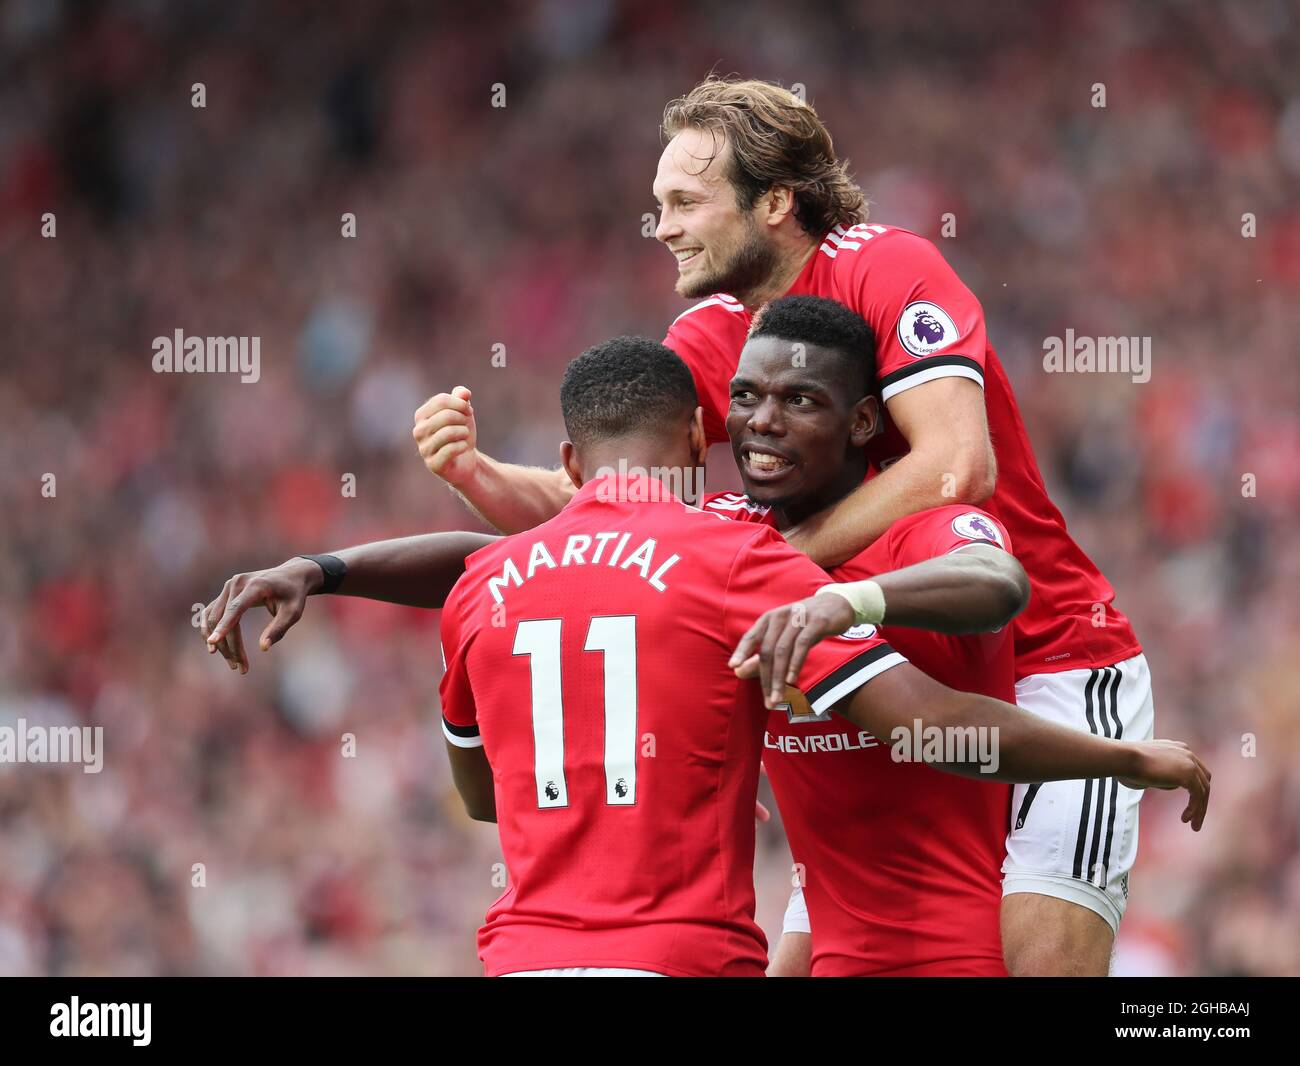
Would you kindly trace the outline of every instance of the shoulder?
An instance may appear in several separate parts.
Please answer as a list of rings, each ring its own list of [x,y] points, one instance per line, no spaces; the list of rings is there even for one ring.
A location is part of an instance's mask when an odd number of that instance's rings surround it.
[[[938,268],[949,269],[945,259],[932,241],[914,232],[897,227],[871,223],[863,223],[850,227],[839,226],[828,234],[818,249],[817,255],[830,261],[830,268],[837,279],[856,279],[869,270],[875,275],[911,275]]]
[[[695,326],[703,328],[707,323],[724,322],[738,317],[743,318],[746,314],[744,305],[733,296],[722,293],[716,293],[698,302],[679,314],[673,321],[670,330],[684,323],[688,326]]]
[[[744,306],[735,298],[725,294],[715,294],[682,312],[669,327],[665,343],[684,357],[699,349],[710,347],[724,350],[733,361],[749,328],[750,316]]]
[[[718,514],[725,518],[746,522],[770,522],[771,510],[768,506],[756,503],[743,493],[732,492],[708,493],[701,502],[701,509]]]
[[[992,544],[1007,551],[1011,550],[1010,538],[1003,524],[994,516],[981,508],[965,504],[958,504],[932,508],[903,517],[891,525],[886,536],[898,541],[914,534],[934,534],[952,542],[953,549],[961,546],[961,542],[983,542]]]

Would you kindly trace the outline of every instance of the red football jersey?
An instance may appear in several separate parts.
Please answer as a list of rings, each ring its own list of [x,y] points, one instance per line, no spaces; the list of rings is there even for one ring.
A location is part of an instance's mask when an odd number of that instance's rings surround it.
[[[979,383],[984,390],[988,422],[998,469],[995,493],[983,508],[1000,519],[1016,540],[1018,557],[1032,581],[1032,601],[1014,624],[1017,676],[1110,665],[1142,651],[1126,617],[1114,606],[1114,589],[1068,534],[1063,518],[1047,494],[1009,382],[986,335],[982,308],[930,241],[908,231],[873,223],[830,232],[786,295],[813,295],[835,299],[862,315],[877,335],[878,386],[885,401],[905,390],[940,377],[957,375]],[[688,310],[673,323],[665,340],[693,370],[711,443],[726,439],[725,418],[729,405],[729,385],[752,318],[733,297],[716,295]],[[907,444],[896,428],[889,424],[869,447],[873,463],[880,469],[907,452]]]
[[[895,761],[892,737],[880,741],[838,716],[814,722],[773,711],[765,740],[764,759],[795,862],[800,865],[812,936],[813,976],[921,975],[1006,976],[1000,937],[1001,868],[1009,825],[1010,785],[942,773],[913,761]],[[928,510],[901,519],[870,547],[831,573],[836,581],[862,580],[951,552],[969,543],[984,541],[1012,550],[1006,529],[986,511],[954,505]],[[918,668],[950,687],[1014,702],[1014,659],[1009,632],[955,636],[885,625],[878,631]],[[769,512],[738,494],[721,494],[706,499],[704,507],[743,521],[770,523]],[[896,750],[912,755],[910,744]]]
[[[826,575],[768,528],[726,521],[683,503],[648,478],[635,477],[589,481],[555,519],[525,533],[508,537],[472,555],[445,605],[442,623],[446,668],[441,687],[445,732],[452,744],[482,744],[493,770],[499,830],[511,886],[490,908],[478,945],[488,974],[577,966],[646,969],[670,975],[762,975],[766,965],[766,941],[754,918],[754,803],[767,713],[756,681],[738,682],[727,662],[740,637],[763,610],[813,594]],[[799,684],[813,710],[822,710],[902,659],[872,631],[863,639],[826,641],[810,657]]]

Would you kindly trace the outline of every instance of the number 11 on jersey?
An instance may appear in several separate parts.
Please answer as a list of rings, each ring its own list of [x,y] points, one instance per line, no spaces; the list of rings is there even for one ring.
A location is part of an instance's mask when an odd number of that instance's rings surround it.
[[[603,653],[604,763],[607,806],[630,806],[636,803],[637,676],[636,619],[633,615],[591,617],[583,651]],[[561,669],[561,619],[539,619],[519,622],[512,649],[514,654],[530,657],[532,720],[535,750],[535,774],[539,809],[568,808],[569,800],[565,768],[564,714]]]

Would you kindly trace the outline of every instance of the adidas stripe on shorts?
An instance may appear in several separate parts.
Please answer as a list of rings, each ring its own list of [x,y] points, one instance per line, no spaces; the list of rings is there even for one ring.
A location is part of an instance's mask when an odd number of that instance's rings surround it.
[[[1137,853],[1139,791],[1128,789],[1112,777],[1014,786],[1002,895],[1031,892],[1071,901],[1096,912],[1116,931],[1127,904],[1129,875]],[[1112,666],[1027,676],[1016,684],[1016,702],[1021,708],[1050,721],[1109,737],[1143,740],[1152,739],[1154,711],[1149,669],[1144,655],[1140,654]]]

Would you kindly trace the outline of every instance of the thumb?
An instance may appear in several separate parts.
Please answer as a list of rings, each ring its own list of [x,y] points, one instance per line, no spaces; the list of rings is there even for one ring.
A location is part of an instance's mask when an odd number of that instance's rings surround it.
[[[472,393],[470,389],[464,386],[455,386],[452,391],[452,395],[468,402],[472,397]]]

